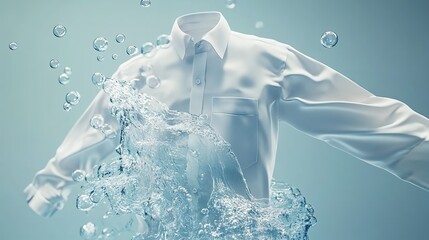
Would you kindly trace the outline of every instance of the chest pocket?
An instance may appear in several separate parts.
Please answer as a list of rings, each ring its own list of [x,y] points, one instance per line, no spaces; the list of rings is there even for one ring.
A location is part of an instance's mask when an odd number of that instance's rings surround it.
[[[232,97],[213,97],[212,103],[211,126],[227,141],[231,144],[232,150],[238,159],[241,168],[245,169],[256,163],[258,159],[258,103],[257,99]]]

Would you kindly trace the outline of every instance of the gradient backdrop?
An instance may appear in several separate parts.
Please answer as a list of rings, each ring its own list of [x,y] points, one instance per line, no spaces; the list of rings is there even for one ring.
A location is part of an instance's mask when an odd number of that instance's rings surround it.
[[[429,2],[424,0],[359,0],[299,0],[238,0],[236,9],[226,9],[223,0],[153,0],[150,8],[141,7],[138,0],[40,0],[35,2],[26,0],[0,0],[0,68],[1,78],[0,94],[1,124],[0,197],[0,240],[46,239],[51,240],[79,240],[79,227],[92,217],[75,209],[74,202],[78,187],[77,185],[66,207],[52,218],[48,219],[37,216],[26,205],[22,191],[38,170],[45,166],[68,131],[85,109],[97,92],[90,79],[93,72],[100,71],[108,75],[112,74],[120,63],[128,59],[125,50],[128,45],[140,45],[147,41],[154,41],[158,35],[169,32],[176,17],[191,12],[213,10],[222,12],[233,30],[278,40],[289,44],[341,72],[376,95],[399,99],[424,116],[429,116],[429,77]],[[382,170],[369,165],[306,135],[285,124],[281,127],[275,177],[300,188],[303,194],[314,207],[318,222],[310,231],[310,238],[314,240],[385,240],[429,239],[429,193],[402,181]],[[103,63],[96,61],[97,52],[92,48],[92,40],[98,36],[105,36],[111,42]],[[81,103],[68,113],[62,110],[65,93],[74,89],[81,93]],[[325,30],[334,30],[339,36],[340,42],[333,50],[322,47],[318,39]],[[73,69],[70,84],[63,86],[56,82],[65,65]],[[52,35],[52,28],[57,24],[64,24],[69,31],[61,40]],[[61,67],[54,70],[49,67],[50,58],[60,59]],[[124,44],[114,43],[114,36],[122,32],[127,38]],[[16,51],[9,51],[8,44],[14,40],[20,45]],[[264,29],[255,28],[256,21],[264,21]],[[111,60],[112,53],[119,53],[118,61]]]

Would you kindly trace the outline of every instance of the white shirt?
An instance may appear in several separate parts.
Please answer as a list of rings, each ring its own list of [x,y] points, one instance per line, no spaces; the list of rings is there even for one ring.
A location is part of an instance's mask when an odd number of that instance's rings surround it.
[[[279,122],[287,122],[299,130],[371,164],[384,169],[404,180],[429,190],[429,120],[397,100],[375,96],[335,70],[301,53],[289,45],[272,40],[231,31],[227,22],[219,12],[205,12],[181,16],[174,23],[171,33],[171,46],[165,49],[159,48],[152,57],[139,55],[122,64],[112,77],[132,81],[137,78],[142,91],[159,99],[172,109],[198,115],[206,114],[212,127],[232,145],[252,194],[259,199],[269,197],[269,187],[274,168],[277,145]],[[111,115],[108,95],[101,90],[87,110],[70,131],[47,166],[36,174],[33,183],[26,188],[27,200],[31,208],[41,215],[49,216],[62,207],[69,193],[69,188],[72,183],[71,175],[76,169],[90,170],[99,160],[113,152],[118,142],[118,138],[107,138],[89,126],[89,120],[96,114],[101,114],[110,125],[119,126]],[[146,81],[147,77],[153,74],[160,80],[151,83]]]

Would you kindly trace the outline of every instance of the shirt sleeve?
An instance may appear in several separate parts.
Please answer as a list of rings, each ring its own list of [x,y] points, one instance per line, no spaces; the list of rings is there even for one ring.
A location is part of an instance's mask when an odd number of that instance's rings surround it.
[[[88,172],[101,160],[114,152],[115,148],[119,143],[119,139],[115,133],[119,127],[119,123],[111,114],[109,97],[108,94],[101,90],[84,113],[71,129],[57,150],[55,156],[47,163],[46,167],[39,171],[35,176],[31,184],[26,187],[24,191],[29,206],[38,214],[44,216],[51,216],[58,210],[62,208],[70,192],[70,188],[73,183],[72,174],[75,170],[83,170]],[[110,125],[113,131],[103,133],[100,129],[95,129],[90,126],[90,120],[95,115],[101,115],[104,119],[104,124]],[[52,126],[53,130],[56,127]]]
[[[416,112],[402,102],[389,98],[375,96],[343,75],[329,67],[303,54],[292,47],[287,45],[288,50],[285,67],[281,77],[282,94],[278,102],[279,110],[279,119],[289,123],[297,129],[351,155],[380,168],[384,169],[402,179],[429,191],[429,120]]]

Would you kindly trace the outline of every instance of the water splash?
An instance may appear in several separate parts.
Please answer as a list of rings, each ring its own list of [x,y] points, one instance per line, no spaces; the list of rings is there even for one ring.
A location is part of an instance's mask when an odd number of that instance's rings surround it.
[[[109,210],[103,217],[98,226],[91,225],[91,229],[104,229],[96,234],[85,234],[86,238],[93,235],[90,239],[114,237],[121,235],[122,240],[127,232],[132,240],[147,239],[278,239],[301,240],[308,239],[307,231],[316,221],[313,215],[314,211],[297,189],[286,184],[274,181],[271,186],[271,199],[257,200],[250,193],[236,158],[229,144],[214,132],[207,121],[207,117],[169,110],[166,106],[152,97],[138,91],[127,81],[107,79],[103,87],[104,91],[109,94],[112,105],[112,114],[121,123],[118,132],[119,145],[116,150],[117,155],[112,159],[94,167],[85,177],[86,183],[77,199],[77,208],[83,211],[88,211],[99,205],[107,206]],[[117,219],[113,225],[108,219]]]

